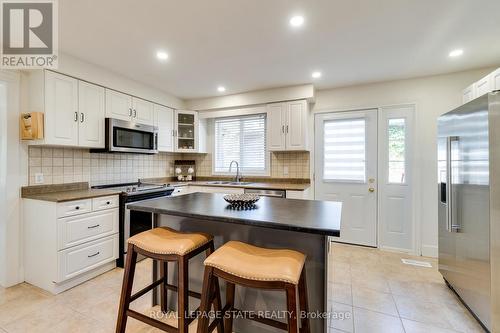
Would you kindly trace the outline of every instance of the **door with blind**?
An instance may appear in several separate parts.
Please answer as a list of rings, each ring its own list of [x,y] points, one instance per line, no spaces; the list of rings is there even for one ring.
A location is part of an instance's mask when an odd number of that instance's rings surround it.
[[[315,115],[315,199],[324,200],[339,201],[343,203],[340,237],[332,239],[341,242],[371,246],[377,246],[377,184],[376,180],[377,172],[377,109],[359,111],[327,113]]]

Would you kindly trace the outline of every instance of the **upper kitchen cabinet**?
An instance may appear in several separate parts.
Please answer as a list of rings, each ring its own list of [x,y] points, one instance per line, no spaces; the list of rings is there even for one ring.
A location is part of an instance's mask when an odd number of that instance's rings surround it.
[[[269,151],[304,151],[308,150],[308,107],[306,99],[296,101],[286,102],[267,104],[267,125],[268,147]]]
[[[490,78],[492,86],[492,89],[493,91],[500,90],[500,68],[490,74]]]
[[[44,81],[38,80],[32,82],[36,87],[30,93],[40,93],[42,96],[37,96],[36,100],[45,100],[44,106],[40,105],[40,109],[36,110],[36,108],[32,111],[40,111],[43,107],[45,127],[45,134],[44,143],[54,145],[64,145],[77,146],[79,138],[78,133],[79,120],[78,99],[78,80],[71,77],[48,71],[43,71]]]
[[[493,91],[500,90],[500,68],[482,78],[476,82],[469,86],[463,90],[463,104],[468,102],[483,95]]]
[[[105,88],[82,81],[78,81],[78,101],[79,117],[78,140],[78,145],[84,147],[101,148],[105,148]]]
[[[194,111],[189,111],[175,110],[175,125],[174,129],[175,141],[175,151],[180,152],[198,152],[198,147],[197,143],[198,139],[198,112]]]
[[[119,119],[127,121],[132,121],[148,125],[153,125],[154,121],[154,104],[148,101],[138,98],[110,89],[106,89],[106,117],[111,118]]]
[[[475,93],[475,84],[471,84],[471,85],[464,89],[462,93],[462,103],[465,104],[474,99],[476,94]]]
[[[44,117],[45,135],[44,139],[30,142],[37,145],[78,146],[92,148],[104,148],[104,135],[105,99],[104,88],[69,76],[45,70],[29,72],[28,81],[28,99],[27,103],[29,112],[44,112]]]
[[[162,152],[174,152],[174,110],[167,107],[155,104],[154,107],[154,125],[158,127],[158,150]]]

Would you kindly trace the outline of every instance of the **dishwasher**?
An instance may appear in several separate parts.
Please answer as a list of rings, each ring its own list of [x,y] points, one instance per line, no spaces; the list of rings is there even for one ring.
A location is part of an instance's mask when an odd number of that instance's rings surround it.
[[[260,189],[244,189],[244,193],[248,193],[257,194],[260,196],[267,197],[286,198],[286,191],[282,190],[278,190]]]

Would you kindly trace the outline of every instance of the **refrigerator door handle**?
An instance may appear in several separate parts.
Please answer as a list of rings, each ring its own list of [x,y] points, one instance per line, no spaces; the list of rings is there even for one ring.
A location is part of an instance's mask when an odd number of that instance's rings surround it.
[[[453,225],[453,219],[454,215],[453,214],[453,182],[452,151],[452,147],[453,143],[459,141],[459,136],[447,136],[446,153],[447,179],[446,180],[447,184],[446,185],[446,228],[448,232],[456,232],[460,229],[460,225]]]

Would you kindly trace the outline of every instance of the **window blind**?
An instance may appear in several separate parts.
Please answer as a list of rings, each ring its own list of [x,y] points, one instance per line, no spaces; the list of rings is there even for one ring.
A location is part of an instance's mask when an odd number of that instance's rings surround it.
[[[345,119],[326,121],[324,124],[324,179],[333,180],[363,182],[365,181],[365,125],[365,119],[362,118],[358,119]]]
[[[215,131],[215,141],[214,168],[216,173],[224,173],[228,172],[231,161],[235,160],[239,163],[241,172],[255,174],[266,173],[267,164],[266,157],[266,114],[257,114],[246,116],[218,118],[214,119]]]

